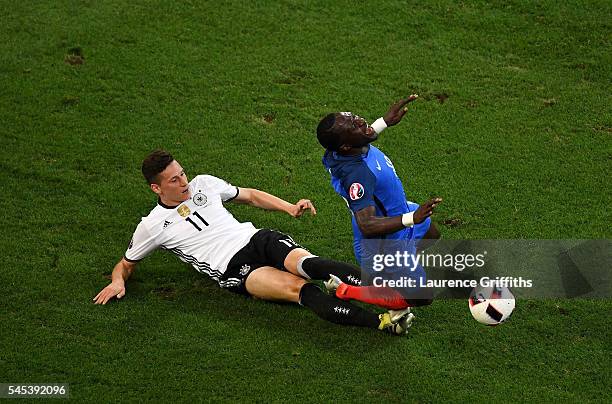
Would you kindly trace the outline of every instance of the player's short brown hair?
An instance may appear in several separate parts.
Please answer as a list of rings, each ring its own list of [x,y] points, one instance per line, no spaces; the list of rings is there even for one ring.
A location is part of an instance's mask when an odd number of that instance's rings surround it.
[[[161,172],[165,170],[167,166],[173,162],[174,160],[173,156],[169,153],[160,149],[158,149],[151,152],[143,161],[141,170],[144,177],[149,184],[155,183],[159,185],[158,176]]]

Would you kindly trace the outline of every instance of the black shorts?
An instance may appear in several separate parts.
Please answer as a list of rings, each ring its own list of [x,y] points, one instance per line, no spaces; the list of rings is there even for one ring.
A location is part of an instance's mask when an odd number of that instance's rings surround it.
[[[286,257],[292,250],[302,247],[293,241],[291,237],[282,233],[273,230],[263,229],[253,235],[248,244],[241,249],[233,256],[228,265],[227,269],[219,281],[220,286],[236,293],[248,295],[245,285],[247,277],[256,269],[265,266],[270,266],[282,270],[286,270],[284,263]]]

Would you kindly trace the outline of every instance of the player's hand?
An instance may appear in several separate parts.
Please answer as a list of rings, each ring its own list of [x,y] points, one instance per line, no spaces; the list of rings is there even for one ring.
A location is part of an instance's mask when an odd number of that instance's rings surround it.
[[[310,210],[312,215],[316,215],[316,210],[314,206],[310,200],[306,199],[301,199],[294,205],[289,213],[291,216],[296,217],[300,217],[306,210]]]
[[[408,108],[407,104],[414,101],[418,98],[418,94],[411,94],[408,98],[402,99],[397,102],[390,107],[388,112],[384,116],[383,118],[387,126],[393,126],[399,123],[407,112]]]
[[[433,214],[433,211],[438,204],[442,202],[442,198],[433,198],[428,201],[424,204],[420,205],[414,213],[413,218],[415,224],[421,223]]]
[[[126,292],[124,283],[123,285],[112,283],[107,286],[99,293],[93,298],[94,304],[101,304],[105,305],[110,299],[115,298],[119,299],[123,297]]]

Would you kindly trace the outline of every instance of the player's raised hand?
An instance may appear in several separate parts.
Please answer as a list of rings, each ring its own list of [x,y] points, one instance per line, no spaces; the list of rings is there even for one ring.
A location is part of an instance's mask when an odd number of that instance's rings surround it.
[[[424,204],[420,205],[414,213],[413,218],[415,224],[421,223],[425,220],[432,215],[435,208],[438,204],[442,202],[442,198],[432,198]]]
[[[390,107],[388,112],[384,116],[383,118],[387,126],[393,126],[399,123],[408,110],[408,103],[412,102],[418,98],[418,94],[413,94],[408,97],[404,99],[399,100]]]
[[[300,217],[306,210],[310,210],[312,215],[316,215],[316,210],[313,204],[310,200],[306,199],[301,199],[294,205],[290,213],[292,217]]]
[[[93,300],[95,304],[101,304],[105,305],[109,300],[116,297],[118,299],[122,298],[126,293],[125,289],[125,285],[121,285],[112,283],[107,286],[94,297]]]

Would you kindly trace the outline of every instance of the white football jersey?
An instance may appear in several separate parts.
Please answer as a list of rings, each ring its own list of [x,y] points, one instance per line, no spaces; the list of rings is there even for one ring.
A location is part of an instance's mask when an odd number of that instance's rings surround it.
[[[160,201],[147,217],[143,217],[136,229],[124,257],[129,261],[140,261],[158,247],[171,251],[183,261],[192,265],[197,271],[208,275],[218,282],[225,270],[229,262],[234,255],[249,242],[250,238],[258,231],[250,222],[239,223],[222,204],[238,196],[238,188],[216,177],[208,175],[198,175],[189,184],[192,198],[175,207],[164,206]]]

